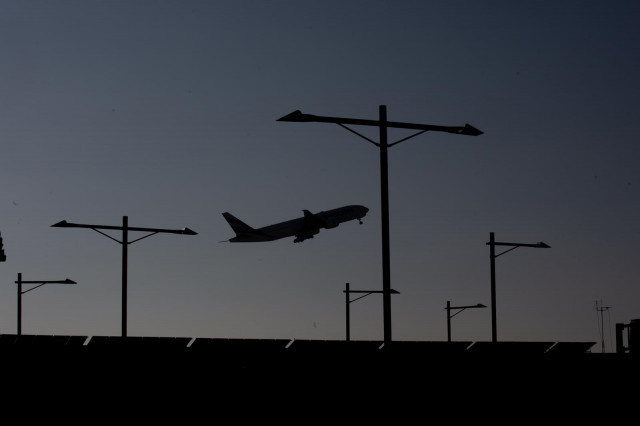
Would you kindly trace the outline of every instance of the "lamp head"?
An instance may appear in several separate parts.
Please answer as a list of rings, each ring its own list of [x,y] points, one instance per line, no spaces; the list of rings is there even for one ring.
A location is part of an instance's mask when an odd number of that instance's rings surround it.
[[[63,220],[55,224],[51,225],[51,227],[68,227],[72,226],[65,220]]]
[[[538,242],[536,245],[536,247],[541,248],[551,248],[550,246],[543,242]]]
[[[478,136],[484,133],[478,129],[468,124],[464,124],[466,125],[458,131],[459,134],[475,136]]]
[[[186,227],[181,229],[181,234],[190,235],[197,235],[197,232],[194,231]]]
[[[307,122],[312,121],[312,116],[308,114],[304,114],[299,110],[297,110],[280,118],[276,121],[300,122]]]

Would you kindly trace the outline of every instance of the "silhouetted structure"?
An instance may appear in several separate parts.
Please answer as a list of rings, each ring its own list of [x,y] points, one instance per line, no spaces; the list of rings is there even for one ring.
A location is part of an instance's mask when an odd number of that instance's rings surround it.
[[[632,354],[636,356],[640,356],[640,319],[634,319],[628,324],[620,323],[616,324],[616,353],[621,354]],[[626,332],[626,339],[625,336],[625,330]]]
[[[100,365],[103,361],[124,360],[143,360],[150,363],[174,361],[187,366],[196,367],[212,363],[232,369],[237,368],[259,371],[277,367],[283,371],[291,367],[341,370],[352,365],[376,365],[382,369],[409,368],[417,374],[430,368],[433,362],[453,365],[457,368],[463,368],[465,363],[472,364],[479,360],[485,363],[491,363],[493,359],[501,364],[512,362],[548,362],[556,360],[586,361],[596,359],[600,355],[589,352],[595,342],[530,342],[508,341],[497,342],[479,341],[394,341],[391,345],[378,341],[314,340],[304,339],[244,339],[222,338],[89,336],[38,335],[24,335],[2,334],[0,338],[0,353],[4,359],[16,356],[20,357],[55,358],[58,354],[76,362]],[[614,354],[603,354],[613,356],[609,359],[622,360],[632,356],[619,357]]]
[[[3,239],[1,233],[0,234],[0,262],[5,262],[7,259],[4,249],[3,243]]]
[[[438,408],[458,406],[465,410],[486,408],[499,403],[503,414],[516,406],[528,406],[543,413],[557,415],[560,408],[573,416],[576,408],[592,402],[600,408],[607,407],[597,391],[600,386],[616,384],[635,386],[638,382],[638,359],[630,354],[605,354],[588,352],[595,342],[540,342],[396,341],[390,344],[378,341],[156,337],[16,335],[0,335],[0,355],[4,388],[14,391],[5,403],[12,407],[33,403],[31,395],[44,395],[46,404],[66,404],[74,414],[88,406],[94,415],[128,415],[132,410],[146,419],[164,419],[172,413],[181,417],[201,408],[214,413],[230,411],[240,418],[262,419],[272,413],[278,417],[319,412],[330,417],[342,415],[346,406],[378,416],[397,417],[399,413],[424,414],[425,404]],[[610,387],[605,396],[617,406],[632,395],[624,386]],[[47,417],[52,411],[40,410],[32,414]],[[575,406],[566,401],[577,400]]]

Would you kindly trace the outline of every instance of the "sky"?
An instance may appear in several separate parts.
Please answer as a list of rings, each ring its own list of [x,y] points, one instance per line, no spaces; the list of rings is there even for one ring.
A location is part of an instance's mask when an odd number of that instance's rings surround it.
[[[17,329],[17,281],[73,279],[77,285],[45,285],[22,294],[22,334],[121,335],[122,320],[122,257],[121,232],[51,227],[61,220],[83,224],[121,226],[126,216],[130,227],[194,230],[198,235],[157,234],[127,245],[127,335],[132,336],[343,340],[346,334],[345,283],[353,290],[382,290],[381,151],[369,141],[335,124],[276,121],[294,110],[316,115],[376,120],[383,105],[390,121],[449,126],[470,124],[484,132],[480,137],[429,131],[388,148],[390,286],[401,294],[392,295],[392,340],[435,341],[447,339],[446,306],[485,304],[487,309],[466,309],[451,319],[451,340],[484,341],[492,340],[489,237],[501,242],[549,244],[551,249],[518,248],[495,259],[497,341],[595,341],[593,351],[615,350],[615,324],[640,319],[640,145],[635,127],[640,121],[640,5],[634,1],[341,1],[0,0],[0,231],[7,260],[0,265],[0,334],[14,334]],[[296,245],[292,238],[260,243],[221,243],[235,235],[221,214],[227,211],[255,228],[350,204],[362,204],[370,209],[362,224],[352,220]],[[382,296],[376,293],[349,304],[351,340],[383,340]],[[378,142],[378,127],[352,126],[360,134]],[[388,129],[389,144],[416,132]],[[147,235],[131,231],[129,241]]]

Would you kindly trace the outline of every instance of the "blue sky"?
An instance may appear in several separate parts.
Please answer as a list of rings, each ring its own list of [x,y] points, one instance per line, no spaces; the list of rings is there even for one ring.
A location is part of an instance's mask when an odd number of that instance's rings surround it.
[[[614,325],[639,318],[640,150],[635,125],[640,119],[640,33],[637,29],[640,9],[636,2],[378,1],[3,1],[0,5],[0,130],[0,227],[8,260],[0,266],[0,333],[16,332],[16,279],[74,279],[78,286],[47,285],[23,295],[23,334],[120,335],[121,326],[121,245],[91,230],[51,228],[57,221],[119,226],[126,215],[130,226],[173,229],[188,226],[197,236],[158,234],[128,246],[128,335],[146,336],[339,339],[345,338],[345,282],[353,289],[382,289],[379,149],[334,124],[277,122],[279,118],[297,109],[316,115],[376,119],[383,104],[391,121],[457,126],[468,122],[485,133],[475,138],[431,131],[389,148],[391,286],[400,292],[391,302],[394,340],[446,340],[446,300],[455,305],[490,303],[489,233],[499,241],[550,244],[551,250],[520,248],[496,259],[498,340],[595,341],[601,339],[596,301],[612,308],[604,312],[605,345],[612,350]],[[350,221],[297,245],[290,240],[251,244],[219,243],[234,235],[220,213],[227,211],[257,227],[349,204],[365,204],[370,210],[362,225]],[[374,294],[351,305],[351,339],[382,340],[382,298]],[[491,340],[490,308],[462,312],[451,321],[453,340]],[[412,133],[390,129],[390,143]],[[355,129],[377,141],[377,128]]]

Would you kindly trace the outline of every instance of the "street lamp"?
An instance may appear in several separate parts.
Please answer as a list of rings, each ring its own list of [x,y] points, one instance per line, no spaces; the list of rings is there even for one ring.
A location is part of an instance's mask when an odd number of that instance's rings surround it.
[[[495,258],[501,255],[520,247],[547,248],[551,247],[543,242],[531,244],[500,242],[496,242],[494,238],[494,232],[490,232],[490,241],[485,244],[490,246],[491,281],[491,297],[492,319],[492,342],[497,342],[496,312],[496,301],[495,278]],[[506,246],[512,247],[498,254],[495,254],[495,246]]]
[[[167,233],[189,235],[196,235],[198,234],[189,228],[173,229],[162,229],[152,228],[128,227],[128,217],[123,215],[123,226],[112,226],[70,223],[64,220],[50,226],[53,227],[76,228],[89,228],[117,242],[122,245],[122,337],[127,337],[127,269],[128,245],[145,238],[149,237],[158,233]],[[122,241],[118,240],[98,229],[118,230],[122,230]],[[132,241],[128,241],[128,231],[150,232],[148,234]]]
[[[77,284],[76,282],[68,278],[64,280],[34,280],[26,281],[22,280],[22,273],[18,273],[18,277],[16,282],[14,283],[18,284],[17,291],[17,335],[21,337],[22,327],[22,295],[26,293],[42,286],[46,284]],[[40,284],[25,291],[22,290],[22,284]]]
[[[428,131],[437,131],[464,135],[477,136],[483,134],[483,132],[468,124],[459,127],[441,126],[387,121],[386,105],[379,105],[379,120],[372,120],[336,117],[321,116],[305,114],[298,110],[280,118],[276,121],[299,122],[314,122],[335,123],[380,148],[381,205],[382,233],[383,301],[383,314],[384,340],[385,344],[391,343],[392,338],[391,327],[391,295],[390,272],[389,213],[388,174],[388,164],[387,149],[392,146]],[[387,128],[397,128],[417,130],[419,132],[389,144],[387,140]],[[374,126],[379,128],[379,142],[374,141],[345,125],[353,125]]]
[[[451,343],[451,318],[456,315],[460,313],[466,309],[473,308],[485,308],[485,305],[479,303],[475,305],[461,306],[450,306],[450,302],[448,300],[445,308],[447,312],[447,341]],[[449,313],[454,309],[459,310],[453,314]]]
[[[350,303],[354,302],[374,293],[383,293],[383,290],[350,290],[350,284],[346,283],[344,292],[346,295],[346,341],[350,341]],[[364,294],[352,300],[350,298],[350,293],[364,293]],[[397,291],[391,288],[390,293],[393,294],[401,294]]]

